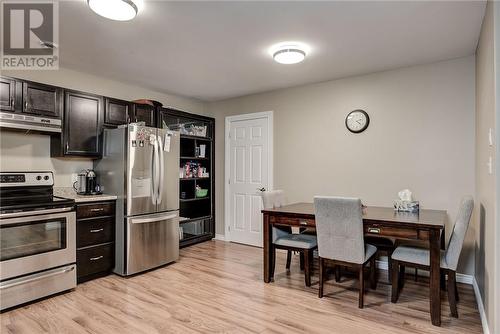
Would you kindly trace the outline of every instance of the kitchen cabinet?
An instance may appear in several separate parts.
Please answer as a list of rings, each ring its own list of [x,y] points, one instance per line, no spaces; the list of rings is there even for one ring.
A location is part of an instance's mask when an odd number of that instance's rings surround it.
[[[130,109],[131,109],[131,105],[129,102],[111,98],[106,97],[105,100],[104,125],[109,126],[115,126],[129,123],[128,122]]]
[[[16,80],[9,78],[4,77],[0,77],[0,111],[14,112],[16,104]]]
[[[114,266],[115,232],[116,217],[115,212],[115,201],[104,201],[98,202],[78,203],[76,207],[77,231],[77,249],[76,253],[77,269],[77,279],[78,283],[86,281],[109,274],[112,270]]]
[[[60,111],[62,108],[62,88],[31,82],[22,82],[22,112],[30,114],[40,115],[58,118],[60,117]]]
[[[140,122],[145,122],[145,125],[154,127],[156,122],[155,121],[155,107],[145,104],[133,104],[131,110],[129,114],[129,118],[131,123]]]
[[[102,152],[101,147],[102,122],[103,116],[103,97],[97,95],[67,90],[64,93],[63,133],[59,136],[53,136],[51,140],[51,156],[77,156],[100,157]]]

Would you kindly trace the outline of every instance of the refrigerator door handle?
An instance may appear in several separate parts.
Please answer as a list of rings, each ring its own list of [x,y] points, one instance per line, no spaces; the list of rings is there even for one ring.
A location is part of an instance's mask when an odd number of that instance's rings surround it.
[[[159,150],[157,138],[155,137],[153,145],[153,164],[154,168],[153,177],[153,190],[154,204],[158,204],[158,198],[159,178]]]
[[[155,177],[156,173],[155,162],[155,152],[154,143],[153,145],[153,149],[151,155],[151,185],[152,189],[151,198],[153,204],[156,205],[156,190]]]
[[[165,171],[164,164],[164,153],[162,140],[161,135],[158,135],[159,156],[158,158],[159,160],[159,172],[158,189],[158,193],[157,202],[159,205],[162,201],[162,197],[164,185],[164,175]]]
[[[169,220],[177,217],[177,214],[171,214],[163,216],[158,216],[147,218],[136,218],[131,220],[131,223],[134,224],[140,224],[151,223],[165,220]]]

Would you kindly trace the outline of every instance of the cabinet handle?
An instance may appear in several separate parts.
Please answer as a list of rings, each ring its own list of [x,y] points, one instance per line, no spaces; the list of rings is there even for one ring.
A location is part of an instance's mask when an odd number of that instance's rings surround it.
[[[13,110],[15,107],[15,99],[13,98],[11,98],[11,103]]]
[[[380,234],[380,228],[368,228],[368,231],[369,233]]]
[[[90,232],[92,233],[96,233],[101,232],[105,229],[101,228],[99,229],[91,229]]]
[[[97,212],[104,211],[104,208],[91,208],[90,211],[93,212]]]
[[[95,261],[103,258],[102,254],[101,256],[94,257],[90,258],[90,261]]]

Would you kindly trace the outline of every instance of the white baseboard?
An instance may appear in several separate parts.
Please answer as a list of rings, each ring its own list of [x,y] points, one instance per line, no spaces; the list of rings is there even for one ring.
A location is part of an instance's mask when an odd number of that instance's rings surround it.
[[[456,279],[458,283],[468,284],[469,285],[473,285],[474,277],[470,275],[458,273],[456,275]],[[381,261],[377,260],[377,268],[383,270],[388,270],[388,262],[386,261]],[[419,270],[419,276],[428,277],[429,273],[428,272],[423,270]],[[408,271],[412,271],[414,269],[408,268]]]
[[[225,241],[225,235],[223,234],[215,234],[215,235],[214,239],[217,240],[221,241]]]
[[[475,278],[473,278],[473,286],[476,299],[478,306],[478,308],[482,325],[483,331],[484,334],[490,334],[487,318],[484,308],[484,306],[479,288],[477,282]]]

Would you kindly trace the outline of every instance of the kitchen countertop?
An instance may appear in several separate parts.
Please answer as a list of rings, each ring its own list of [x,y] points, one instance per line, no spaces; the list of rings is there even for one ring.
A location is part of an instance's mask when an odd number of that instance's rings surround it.
[[[72,187],[54,187],[54,196],[62,197],[64,198],[73,199],[77,203],[92,202],[99,201],[116,200],[118,196],[108,194],[94,195],[78,195]]]

